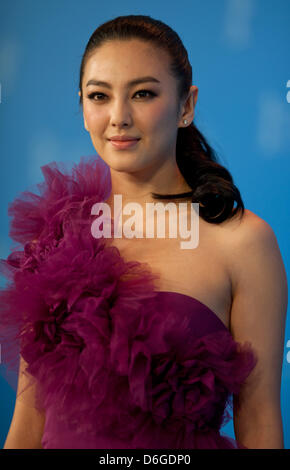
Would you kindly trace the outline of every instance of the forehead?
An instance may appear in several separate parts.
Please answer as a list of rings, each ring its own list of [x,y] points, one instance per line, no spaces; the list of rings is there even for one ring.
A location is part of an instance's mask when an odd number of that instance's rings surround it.
[[[113,79],[118,79],[122,80],[122,77],[132,77],[152,75],[161,80],[169,80],[169,67],[170,59],[167,52],[157,47],[153,44],[137,39],[125,40],[127,41],[112,40],[105,43],[94,51],[87,61],[84,73],[84,78]]]

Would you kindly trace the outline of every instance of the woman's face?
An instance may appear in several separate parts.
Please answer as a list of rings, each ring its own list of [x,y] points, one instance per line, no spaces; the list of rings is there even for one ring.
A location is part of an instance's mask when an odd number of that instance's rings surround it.
[[[137,172],[149,168],[153,171],[169,159],[175,162],[176,158],[176,142],[178,127],[184,126],[178,107],[177,98],[177,82],[169,73],[169,58],[165,52],[145,42],[135,39],[124,41],[113,40],[103,45],[95,51],[86,64],[82,83],[84,124],[91,137],[93,145],[100,156],[111,168],[118,171]],[[132,147],[124,150],[115,148],[109,140],[113,135],[127,135],[141,139]],[[130,85],[130,81],[149,76],[156,80]],[[110,83],[110,88],[90,82],[100,81]]]

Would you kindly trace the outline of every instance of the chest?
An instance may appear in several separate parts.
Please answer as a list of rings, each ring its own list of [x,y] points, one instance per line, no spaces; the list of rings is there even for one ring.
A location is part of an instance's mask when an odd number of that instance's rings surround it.
[[[178,292],[197,299],[211,309],[225,325],[228,329],[230,324],[231,296],[231,282],[228,272],[226,250],[226,242],[221,235],[220,228],[216,225],[206,223],[199,218],[199,232],[198,243],[195,248],[184,249],[180,243],[184,240],[180,237],[172,238],[166,232],[164,238],[133,238],[129,239],[125,237],[111,239],[110,244],[117,248],[125,261],[136,261],[147,264],[151,271],[159,276],[155,282],[156,290]]]

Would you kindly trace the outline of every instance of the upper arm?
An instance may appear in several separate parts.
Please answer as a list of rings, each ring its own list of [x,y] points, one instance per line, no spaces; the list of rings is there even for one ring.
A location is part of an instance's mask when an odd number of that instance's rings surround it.
[[[280,419],[280,395],[284,340],[288,293],[286,273],[276,237],[270,225],[254,214],[247,211],[247,216],[234,237],[234,241],[231,248],[231,272],[233,299],[231,313],[231,332],[234,339],[240,343],[250,342],[256,354],[258,360],[256,366],[241,389],[239,396],[240,410],[235,412],[234,419],[240,435],[245,436],[253,423],[258,423],[264,427],[270,426],[278,428]]]
[[[27,365],[23,358],[20,357],[19,373],[16,399],[13,416],[3,449],[25,449],[42,448],[41,443],[45,421],[45,414],[37,410],[34,405],[35,401],[35,385],[29,385],[30,382],[27,377],[23,372]]]

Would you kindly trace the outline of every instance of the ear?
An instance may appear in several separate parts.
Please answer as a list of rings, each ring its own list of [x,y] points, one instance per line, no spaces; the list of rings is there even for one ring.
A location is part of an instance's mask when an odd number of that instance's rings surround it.
[[[179,125],[179,127],[185,127],[189,124],[184,125],[184,119],[186,119],[188,123],[191,123],[194,117],[195,113],[195,108],[197,100],[198,93],[198,89],[196,86],[192,85],[190,89],[189,93],[182,107],[180,112],[181,114]]]
[[[89,132],[88,126],[84,116],[84,112],[83,114],[84,124],[85,129]],[[79,91],[78,90],[78,95],[81,96],[81,92]]]
[[[89,132],[89,130],[86,120],[84,116],[84,115],[83,113],[84,125],[85,129]]]

